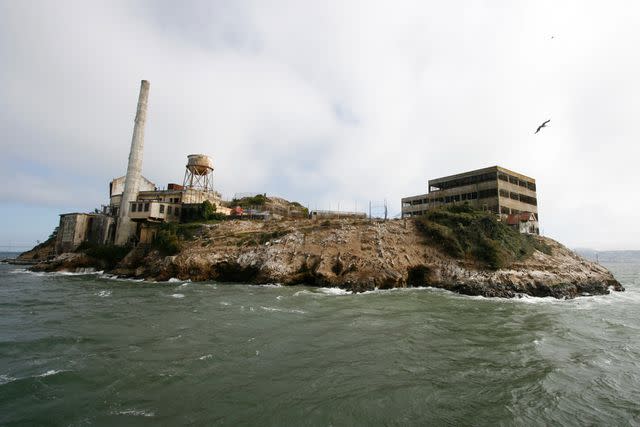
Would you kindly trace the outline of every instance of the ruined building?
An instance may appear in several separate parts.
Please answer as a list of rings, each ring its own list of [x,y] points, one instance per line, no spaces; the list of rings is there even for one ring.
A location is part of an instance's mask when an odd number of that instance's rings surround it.
[[[210,157],[200,154],[188,155],[183,184],[168,184],[166,189],[159,189],[153,182],[142,176],[142,167],[144,140],[144,128],[146,123],[149,82],[143,80],[141,84],[126,175],[112,180],[109,184],[109,204],[92,213],[68,213],[60,215],[60,221],[56,244],[56,253],[73,251],[83,242],[124,245],[141,242],[149,242],[153,239],[156,229],[154,225],[166,222],[180,222],[184,216],[185,211],[199,209],[204,201],[208,201],[215,206],[217,211],[228,215],[231,210],[221,205],[221,195],[213,189],[213,163]]]
[[[422,215],[430,209],[448,204],[467,203],[478,209],[490,211],[498,215],[504,221],[523,232],[538,234],[538,214],[535,179],[513,171],[497,166],[486,168],[434,179],[428,181],[428,193],[414,196],[406,197],[401,199],[402,217],[406,217]],[[526,218],[526,226],[521,224],[521,218]],[[519,215],[517,221],[514,215]]]

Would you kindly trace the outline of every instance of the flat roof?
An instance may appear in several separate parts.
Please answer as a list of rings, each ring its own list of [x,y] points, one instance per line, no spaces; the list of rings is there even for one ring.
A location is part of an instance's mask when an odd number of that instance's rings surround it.
[[[448,181],[484,173],[497,172],[502,172],[516,177],[521,179],[530,181],[535,183],[535,179],[525,175],[496,165],[497,166],[493,166],[484,168],[461,173],[438,178],[432,179],[428,181],[429,186]]]

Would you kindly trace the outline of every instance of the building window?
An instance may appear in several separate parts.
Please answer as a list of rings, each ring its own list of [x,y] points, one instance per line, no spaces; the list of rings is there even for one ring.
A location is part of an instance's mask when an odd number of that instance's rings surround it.
[[[176,207],[174,212],[175,214],[175,216],[179,216],[180,212],[180,208]]]
[[[498,195],[498,190],[494,188],[495,189],[480,190],[477,194],[478,199],[482,199],[486,198],[497,197]]]
[[[167,210],[167,214],[170,215],[172,215],[172,206],[168,206]]]
[[[136,212],[137,207],[136,203],[132,203],[131,208],[131,212]]]
[[[149,205],[150,207],[149,203],[145,203],[144,206],[144,211],[147,212],[149,211]]]
[[[138,211],[141,212],[143,211],[143,203],[138,203]]]
[[[159,211],[160,213],[164,213],[165,209],[165,205],[161,204],[160,203]]]

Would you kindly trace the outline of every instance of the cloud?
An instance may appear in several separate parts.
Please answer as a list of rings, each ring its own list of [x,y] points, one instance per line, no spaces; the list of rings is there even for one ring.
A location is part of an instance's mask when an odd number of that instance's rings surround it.
[[[30,184],[0,194],[6,201],[64,205],[81,198],[89,209],[106,197],[106,183],[125,170],[140,79],[151,81],[143,174],[161,185],[182,180],[186,154],[201,152],[212,155],[216,166],[215,184],[228,198],[237,192],[261,191],[325,208],[388,199],[392,213],[399,212],[399,197],[425,192],[427,179],[496,163],[537,178],[542,222],[545,232],[574,246],[637,247],[640,233],[628,228],[640,203],[633,198],[633,182],[639,178],[635,162],[640,153],[635,142],[640,134],[633,121],[640,93],[636,78],[640,64],[633,52],[639,41],[634,18],[639,8],[626,2],[511,3],[402,1],[398,2],[194,1],[175,6],[174,2],[6,2],[0,2],[0,74],[2,150],[9,167],[6,180],[20,172],[20,181]],[[56,177],[54,197],[46,175],[19,167],[27,159]],[[550,117],[552,126],[534,137],[535,126]]]

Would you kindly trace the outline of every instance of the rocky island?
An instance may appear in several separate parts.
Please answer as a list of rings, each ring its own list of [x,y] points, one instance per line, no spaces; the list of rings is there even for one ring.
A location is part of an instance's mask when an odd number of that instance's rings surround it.
[[[550,238],[519,233],[497,220],[495,215],[473,210],[465,205],[433,210],[421,218],[378,221],[351,218],[318,220],[294,219],[276,221],[228,220],[181,224],[168,224],[163,226],[152,244],[129,248],[115,247],[81,247],[76,252],[63,254],[45,262],[37,263],[31,268],[40,271],[74,270],[91,267],[121,276],[154,281],[165,281],[171,278],[264,284],[273,283],[343,288],[355,292],[402,287],[438,287],[463,294],[493,297],[514,297],[525,295],[541,297],[572,298],[584,295],[598,295],[625,290],[607,269],[583,258]],[[45,252],[46,244],[20,256],[26,262],[35,252]]]

